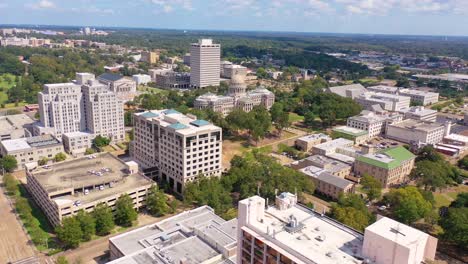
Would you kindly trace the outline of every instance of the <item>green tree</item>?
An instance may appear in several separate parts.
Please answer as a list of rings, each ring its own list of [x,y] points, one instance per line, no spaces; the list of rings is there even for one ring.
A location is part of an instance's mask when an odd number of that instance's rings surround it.
[[[332,203],[332,207],[331,209],[330,216],[337,220],[358,230],[362,231],[375,220],[373,215],[369,212],[364,202],[358,195],[354,194],[347,194],[340,196],[337,203]]]
[[[109,145],[111,141],[112,140],[108,138],[100,135],[97,135],[93,140],[93,145],[98,148],[101,148]]]
[[[391,189],[390,192],[385,195],[385,200],[391,205],[391,209],[394,216],[397,220],[402,222],[406,224],[411,224],[420,219],[426,217],[427,213],[428,215],[432,209],[432,205],[430,201],[426,201],[420,190],[412,185],[407,187],[398,189]]]
[[[116,224],[123,226],[131,226],[134,221],[137,220],[137,213],[134,208],[133,205],[133,201],[131,197],[127,194],[124,194],[119,197],[116,202],[115,207],[115,220]]]
[[[57,162],[63,161],[66,160],[67,157],[66,154],[65,154],[61,152],[57,154],[54,157],[54,161]]]
[[[62,220],[62,225],[57,227],[55,231],[56,231],[58,239],[68,248],[74,248],[78,247],[82,238],[83,234],[80,225],[79,221],[76,218],[72,217],[67,217]]]
[[[363,188],[363,190],[366,194],[369,201],[372,201],[380,198],[382,193],[382,187],[380,182],[375,178],[369,175],[364,175],[361,180],[361,184]]]
[[[58,258],[57,256],[56,263],[59,264],[69,264],[69,263],[65,256],[59,256]]]
[[[467,206],[462,208],[449,208],[446,216],[441,218],[440,224],[444,231],[443,237],[447,240],[455,242],[459,246],[464,249],[468,249],[468,210]]]
[[[114,227],[114,220],[113,216],[112,211],[108,205],[104,203],[101,203],[97,205],[92,213],[92,215],[95,220],[96,229],[96,233],[99,235],[105,235],[109,234]]]
[[[248,118],[246,123],[247,127],[250,132],[250,135],[254,141],[258,143],[259,139],[264,138],[268,132],[271,126],[271,117],[269,113],[263,106],[258,106],[253,108],[253,110],[248,113],[249,118]]]
[[[146,199],[146,206],[148,210],[152,215],[161,216],[162,216],[169,212],[170,209],[167,203],[168,201],[167,196],[161,190],[160,191],[156,185],[153,185],[148,191],[148,195]]]
[[[3,181],[5,188],[10,196],[16,195],[19,191],[18,182],[16,178],[12,174],[8,173],[4,175],[3,180]]]
[[[315,122],[316,115],[311,111],[309,111],[305,113],[304,118],[304,124],[310,127],[314,126]]]
[[[85,151],[85,155],[90,155],[95,153],[95,150],[92,148],[87,148]]]
[[[450,206],[451,207],[457,208],[468,207],[468,192],[458,193],[456,200],[451,203]]]
[[[13,172],[17,167],[17,161],[15,157],[10,155],[5,155],[4,157],[0,159],[0,164],[5,171],[8,172]]]
[[[38,164],[39,166],[43,166],[47,164],[49,160],[47,157],[41,157],[43,158],[39,159]]]
[[[280,135],[282,131],[285,128],[289,127],[290,124],[289,119],[289,113],[284,110],[284,107],[282,103],[276,102],[272,107],[270,110],[271,116],[271,120],[273,121],[275,128],[279,131]]]
[[[85,210],[81,210],[77,213],[76,218],[80,225],[82,232],[82,239],[85,241],[89,241],[96,232],[96,225],[95,220],[91,215],[90,213],[83,211]]]

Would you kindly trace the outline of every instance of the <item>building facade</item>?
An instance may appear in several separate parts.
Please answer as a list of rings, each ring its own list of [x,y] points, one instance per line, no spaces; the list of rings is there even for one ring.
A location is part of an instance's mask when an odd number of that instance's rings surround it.
[[[299,138],[295,140],[295,146],[300,150],[305,152],[309,152],[312,148],[313,146],[333,140],[332,139],[332,138],[325,134],[313,134],[302,137]]]
[[[136,95],[136,82],[132,79],[128,77],[124,77],[123,75],[110,73],[105,73],[97,77],[100,82],[108,86],[110,90],[118,95],[121,99],[125,100],[129,100],[133,99]]]
[[[50,135],[42,135],[33,137],[5,140],[0,142],[0,152],[1,156],[10,155],[14,157],[17,161],[18,167],[19,168],[29,163],[35,163],[44,158],[48,159],[52,159],[56,154],[64,152],[64,148],[61,142],[54,137]]]
[[[415,104],[424,105],[422,106],[428,105],[439,102],[439,93],[430,92],[411,89],[400,89],[399,92],[400,95],[409,97],[411,98],[411,102]]]
[[[192,43],[190,49],[190,59],[191,73],[190,82],[191,86],[197,88],[201,88],[209,86],[219,86],[220,80],[220,68],[221,48],[220,44],[216,44],[210,39],[200,39],[198,43]]]
[[[181,73],[172,71],[168,71],[156,75],[156,84],[158,87],[165,88],[174,88],[183,89],[190,88],[190,73]]]
[[[150,64],[154,64],[158,62],[159,58],[159,53],[151,51],[144,51],[142,52],[141,53],[141,61],[142,61],[146,62]]]
[[[389,94],[378,92],[366,92],[354,98],[356,102],[363,106],[364,108],[369,110],[372,106],[376,105],[380,105],[384,110],[391,111],[398,111],[404,108],[408,108],[410,105],[410,97],[402,96],[393,94]]]
[[[222,171],[222,129],[204,120],[198,120],[193,116],[186,116],[174,110],[164,110],[158,111],[154,110],[141,113],[134,114],[134,140],[132,143],[132,155],[137,162],[145,169],[157,168],[157,178],[168,183],[177,193],[181,194],[186,183],[196,180],[200,175],[209,176],[220,176]]]
[[[383,151],[375,153],[371,153],[360,156],[357,157],[354,166],[354,171],[357,176],[370,175],[379,180],[383,188],[387,188],[407,181],[410,173],[414,166],[415,156],[403,147],[400,146],[395,148],[387,149]]]
[[[400,113],[404,114],[404,118],[407,119],[412,119],[416,120],[432,122],[436,122],[437,116],[437,110],[428,109],[422,106],[415,106],[407,109],[404,109],[400,110]]]
[[[235,75],[230,82],[228,94],[224,96],[220,96],[210,93],[205,94],[196,98],[193,106],[197,109],[210,109],[216,112],[222,113],[225,116],[235,109],[240,109],[247,112],[251,111],[253,107],[261,105],[267,109],[270,109],[274,103],[275,99],[274,94],[265,88],[259,87],[251,91],[247,92],[247,86],[245,83],[243,75]]]
[[[368,111],[362,111],[359,115],[351,117],[347,119],[347,126],[350,127],[363,130],[368,131],[369,139],[385,133],[386,131],[386,127],[390,124],[401,122],[403,119],[403,115],[394,113],[390,114],[379,114],[374,112]]]
[[[449,128],[447,125],[442,124],[410,119],[408,119],[401,122],[394,124],[388,125],[387,130],[386,137],[395,140],[405,143],[412,144],[429,144],[434,145],[442,141],[444,136]]]

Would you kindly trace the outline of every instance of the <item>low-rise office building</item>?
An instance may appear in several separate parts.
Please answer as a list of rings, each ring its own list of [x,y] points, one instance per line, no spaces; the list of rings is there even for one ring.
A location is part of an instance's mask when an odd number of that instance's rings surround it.
[[[216,215],[213,209],[207,206],[203,206],[192,210],[186,211],[161,221],[155,224],[145,226],[113,237],[109,239],[109,248],[111,264],[142,264],[153,263],[157,264],[178,263],[201,263],[224,264],[234,264],[237,251],[237,218],[227,221]]]
[[[137,85],[135,81],[129,77],[124,76],[119,74],[109,73],[105,73],[97,77],[100,82],[108,86],[110,90],[118,95],[120,99],[127,100],[132,100],[136,95],[136,87]]]
[[[332,137],[335,138],[343,138],[351,140],[353,140],[355,144],[361,144],[368,140],[369,139],[369,135],[368,131],[359,129],[353,127],[345,126],[340,126],[332,129]]]
[[[45,167],[40,167],[27,171],[27,189],[53,225],[59,225],[64,217],[75,215],[80,210],[84,210],[90,213],[100,203],[105,203],[113,208],[117,199],[123,194],[127,194],[132,198],[135,208],[137,209],[145,205],[147,191],[153,183],[152,181],[138,172],[138,165],[134,162],[129,162],[125,163],[109,153],[102,153],[68,161],[58,163]]]
[[[417,106],[413,107],[402,109],[399,112],[403,114],[405,119],[412,119],[416,120],[432,122],[436,122],[438,112],[436,110],[428,109],[422,106]]]
[[[399,95],[406,96],[411,98],[411,102],[415,104],[424,105],[422,106],[428,105],[439,102],[439,93],[430,92],[417,90],[413,89],[400,89],[399,91]]]
[[[286,263],[309,264],[313,263],[328,264],[349,264],[364,263],[364,259],[370,264],[386,264],[399,263],[406,264],[419,263],[430,260],[434,260],[437,244],[437,240],[423,233],[405,225],[386,218],[380,219],[375,223],[367,228],[364,234],[342,224],[319,213],[297,204],[297,196],[290,193],[282,193],[276,197],[274,205],[266,204],[265,199],[258,196],[248,198],[239,202],[238,229],[237,263]],[[387,250],[394,248],[399,250]]]
[[[379,180],[383,188],[387,188],[394,185],[402,183],[408,180],[407,178],[414,166],[415,157],[411,152],[400,146],[400,147],[391,148],[375,153],[370,153],[363,155],[357,157],[354,166],[354,172],[356,176],[370,175]]]
[[[403,116],[401,114],[393,113],[382,113],[380,114],[370,111],[363,110],[359,115],[348,118],[347,122],[347,126],[358,129],[368,131],[369,139],[385,133],[388,125],[393,123],[397,123],[403,120]]]
[[[136,83],[136,85],[145,85],[151,82],[151,76],[146,74],[136,74],[132,76],[132,78]]]
[[[309,152],[311,150],[313,146],[333,140],[332,139],[332,138],[325,134],[320,133],[318,134],[313,134],[301,137],[295,140],[295,144],[296,148],[300,150],[305,152]]]
[[[10,155],[16,158],[19,169],[24,165],[29,163],[33,163],[37,162],[43,158],[52,159],[56,154],[64,152],[64,148],[62,143],[56,138],[51,135],[41,135],[43,136],[38,136],[26,138],[22,138],[9,140],[5,140],[0,142],[0,154],[3,156]]]
[[[32,126],[35,121],[27,115],[23,114],[18,114],[14,115],[0,116],[0,141],[32,136]]]
[[[417,120],[408,119],[401,122],[394,124],[388,125],[386,136],[387,138],[410,144],[430,144],[434,145],[442,141],[443,138],[446,133],[447,126],[443,124]]]
[[[313,146],[312,149],[312,154],[317,155],[327,156],[329,154],[335,153],[337,148],[342,147],[352,147],[354,144],[354,142],[350,140],[342,138],[337,138],[337,139]]]
[[[72,133],[67,133],[62,136],[62,140],[64,147],[65,151],[70,154],[75,156],[81,154],[85,154],[86,150],[92,147],[94,136],[95,138],[94,134],[86,132],[70,132]]]
[[[380,105],[384,110],[391,111],[398,111],[404,108],[408,108],[410,105],[410,97],[402,96],[394,94],[390,94],[375,92],[366,92],[354,98],[356,102],[363,106],[364,108],[369,110],[375,105]]]
[[[182,73],[171,71],[164,71],[164,72],[157,74],[156,73],[155,81],[157,86],[163,88],[168,88],[185,89],[190,88],[190,73]]]

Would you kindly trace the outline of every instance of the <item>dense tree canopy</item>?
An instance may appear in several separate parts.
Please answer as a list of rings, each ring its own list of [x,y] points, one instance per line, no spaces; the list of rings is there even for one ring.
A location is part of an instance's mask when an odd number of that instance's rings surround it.
[[[343,223],[360,231],[362,231],[376,219],[368,210],[364,202],[358,195],[354,194],[348,194],[346,195],[341,195],[337,203],[333,203],[331,209],[330,216]]]
[[[93,213],[92,211],[92,215],[95,220],[96,233],[99,235],[105,235],[109,234],[114,227],[115,226],[114,221],[114,220],[111,208],[104,203],[100,203],[95,207]]]
[[[432,205],[430,201],[426,200],[425,198],[419,189],[413,186],[410,186],[402,188],[396,189],[391,189],[390,192],[385,195],[385,200],[390,205],[393,215],[397,220],[402,222],[406,224],[411,224],[420,219],[425,217],[430,213],[432,209]]]

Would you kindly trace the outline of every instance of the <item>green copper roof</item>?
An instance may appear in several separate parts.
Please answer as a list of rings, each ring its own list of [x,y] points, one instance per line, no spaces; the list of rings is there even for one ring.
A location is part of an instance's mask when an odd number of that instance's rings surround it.
[[[394,148],[386,149],[378,153],[389,155],[388,156],[392,158],[393,160],[389,162],[385,162],[369,157],[364,156],[360,156],[356,159],[361,162],[362,162],[378,167],[389,170],[393,169],[399,166],[405,161],[410,160],[415,158],[415,155],[414,155],[409,151],[403,147],[399,146]]]

